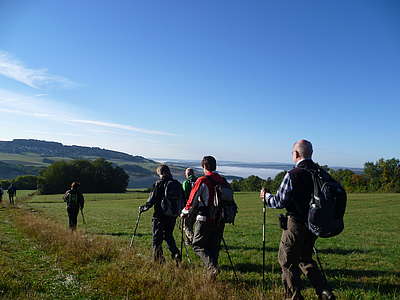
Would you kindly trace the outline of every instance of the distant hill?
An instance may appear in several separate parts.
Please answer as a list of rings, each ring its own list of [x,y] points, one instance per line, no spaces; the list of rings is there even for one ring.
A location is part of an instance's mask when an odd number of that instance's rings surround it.
[[[95,159],[101,157],[123,168],[130,176],[129,188],[139,188],[151,186],[157,178],[155,174],[155,170],[159,163],[141,156],[134,156],[126,153],[104,149],[97,147],[89,147],[73,145],[74,146],[67,146],[57,142],[44,141],[31,139],[15,139],[12,141],[0,141],[0,179],[10,179],[20,175],[37,175],[43,169],[55,161],[77,159]],[[171,168],[174,175],[177,179],[183,179],[184,167],[177,166]]]
[[[140,156],[133,156],[125,153],[94,147],[88,147],[72,145],[73,146],[67,146],[57,142],[53,142],[30,139],[15,139],[12,141],[0,141],[0,152],[5,153],[19,154],[30,153],[38,154],[43,157],[67,157],[73,159],[85,157],[101,157],[107,160],[122,160],[139,163],[155,162]]]

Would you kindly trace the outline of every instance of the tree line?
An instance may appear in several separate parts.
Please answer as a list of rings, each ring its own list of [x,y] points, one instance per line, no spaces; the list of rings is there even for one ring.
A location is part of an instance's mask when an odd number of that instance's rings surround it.
[[[394,158],[386,160],[382,158],[376,162],[368,162],[364,164],[363,172],[360,174],[354,172],[348,169],[333,169],[326,166],[321,166],[330,173],[333,178],[340,182],[347,192],[375,192],[400,193],[400,161]],[[269,178],[265,180],[257,176],[249,176],[248,178],[232,181],[232,188],[236,191],[258,191],[263,187],[264,187],[272,192],[276,192],[282,180],[286,173],[286,171],[278,173],[274,179]]]
[[[109,193],[110,192],[125,192],[129,181],[129,175],[125,172],[123,168],[116,166],[102,158],[100,158],[92,161],[88,160],[81,160],[61,161],[55,162],[41,172],[39,176],[29,175],[19,176],[12,180],[0,180],[0,185],[3,189],[7,189],[11,183],[14,183],[18,189],[37,190],[43,194],[63,193],[68,188],[72,181],[79,181],[83,192]],[[331,175],[343,185],[347,192],[373,192],[400,193],[400,160],[393,158],[391,159],[381,159],[374,163],[368,162],[364,164],[363,172],[359,174],[347,169],[332,169],[327,166],[323,166]],[[270,178],[265,180],[257,176],[252,175],[247,178],[238,180],[236,179],[232,181],[232,188],[236,191],[259,191],[263,186],[272,192],[276,192],[286,172],[286,170],[277,174],[274,179]]]

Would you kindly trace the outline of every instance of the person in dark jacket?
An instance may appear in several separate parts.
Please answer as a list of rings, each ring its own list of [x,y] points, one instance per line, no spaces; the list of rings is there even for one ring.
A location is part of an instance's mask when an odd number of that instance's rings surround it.
[[[308,230],[306,224],[311,196],[313,192],[313,181],[310,172],[306,169],[316,169],[316,165],[312,160],[312,155],[313,151],[312,144],[306,140],[300,140],[293,145],[292,154],[292,160],[296,164],[295,168],[287,172],[275,196],[262,189],[260,193],[260,198],[265,202],[268,207],[277,209],[286,208],[287,212],[287,224],[283,229],[278,255],[278,260],[282,270],[282,279],[285,290],[285,299],[300,300],[304,299],[300,292],[302,287],[300,276],[301,272],[306,275],[315,289],[319,299],[328,300],[336,299],[328,285],[312,256],[313,248],[317,237]]]
[[[79,186],[80,188],[80,184],[77,182],[73,182],[71,185],[71,189],[70,189],[64,194],[63,199],[65,203],[66,201],[67,207],[67,211],[69,219],[69,228],[73,231],[75,231],[77,226],[77,217],[79,213],[79,210],[83,210],[84,206],[84,199],[83,195],[80,191]]]
[[[16,196],[16,187],[12,184],[11,184],[8,189],[7,191],[8,193],[10,205],[15,205],[15,199],[14,199]]]
[[[184,196],[181,184],[173,178],[169,168],[167,165],[161,165],[157,168],[156,172],[160,179],[155,183],[154,188],[145,204],[139,207],[140,213],[147,211],[154,206],[154,211],[152,221],[153,240],[152,243],[154,261],[161,263],[165,262],[165,259],[163,255],[162,244],[163,240],[165,240],[171,253],[172,258],[178,262],[181,261],[181,254],[176,244],[173,234],[174,228],[176,223],[176,219],[179,213],[175,216],[166,215],[166,213],[163,209],[161,204],[165,194],[166,185],[171,181],[176,181],[175,187],[179,190],[175,191],[179,194],[181,204],[183,203]]]

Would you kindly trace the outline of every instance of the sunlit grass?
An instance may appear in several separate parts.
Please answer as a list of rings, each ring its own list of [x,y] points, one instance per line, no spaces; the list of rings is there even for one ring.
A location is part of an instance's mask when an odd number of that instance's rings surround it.
[[[63,253],[62,235],[68,237],[66,208],[62,200],[62,195],[36,196],[28,200],[26,206],[40,213],[33,213],[40,220],[50,218],[42,223],[31,223],[19,217],[17,223],[25,233],[44,245],[46,251],[60,255],[69,264],[81,265],[90,264],[90,271],[82,270],[81,277],[92,276],[97,279],[90,286],[105,295],[122,297],[127,295],[131,298],[161,298],[171,292],[172,287],[181,285],[183,280],[189,281],[202,275],[201,261],[189,250],[193,265],[184,262],[185,271],[173,268],[173,263],[169,260],[166,266],[160,267],[151,263],[151,221],[152,211],[145,212],[142,216],[134,243],[134,251],[127,249],[136,219],[138,206],[146,201],[147,193],[133,192],[124,194],[86,194],[85,216],[87,224],[83,226],[81,216],[78,227],[86,232],[68,247],[77,248],[70,253],[82,251],[90,253],[92,242],[96,240],[95,252],[103,253],[109,243],[119,251],[105,251],[106,255],[100,254],[101,259],[95,259],[97,254],[92,253],[81,261],[74,261],[74,254]],[[317,244],[322,262],[339,299],[395,299],[399,297],[400,279],[398,268],[400,264],[400,255],[398,217],[400,210],[400,194],[350,194],[345,221],[346,227],[344,232],[337,237],[329,239],[318,239]],[[256,193],[237,193],[235,197],[240,207],[235,226],[226,225],[225,238],[239,278],[240,285],[234,282],[229,261],[225,252],[221,250],[220,261],[222,272],[215,286],[216,292],[212,294],[204,293],[211,299],[220,298],[224,295],[230,298],[256,298],[277,299],[281,298],[280,272],[276,257],[281,232],[277,224],[277,215],[283,211],[267,209],[267,282],[265,292],[261,290],[262,250],[262,205]],[[173,298],[197,298],[195,287],[186,287],[189,292],[180,290],[168,297]],[[305,296],[310,299],[314,298],[314,291],[306,284]],[[174,232],[179,247],[180,241],[179,229]],[[142,289],[154,287],[152,291],[143,294]],[[113,285],[121,287],[117,290],[112,289]],[[164,249],[165,253],[168,259],[168,250]],[[136,278],[134,273],[142,274]],[[101,238],[90,237],[93,234]],[[98,295],[93,290],[91,295]],[[92,240],[88,245],[87,239]]]

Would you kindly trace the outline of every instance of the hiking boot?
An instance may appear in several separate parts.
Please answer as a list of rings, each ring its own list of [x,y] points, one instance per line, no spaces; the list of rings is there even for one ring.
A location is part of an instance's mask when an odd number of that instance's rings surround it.
[[[295,291],[294,294],[291,295],[291,293],[285,293],[285,296],[284,300],[304,300],[304,297],[301,295],[300,291]]]
[[[173,257],[173,258],[176,262],[178,265],[181,261],[182,263],[182,257],[180,253],[176,253]]]
[[[219,272],[218,268],[214,267],[209,267],[208,270],[208,275],[209,279],[213,281],[217,279],[216,278],[219,273]]]
[[[323,290],[319,296],[319,299],[322,300],[336,300],[336,297],[335,296],[331,291],[327,290]]]

